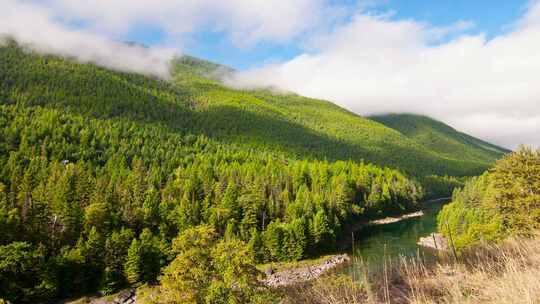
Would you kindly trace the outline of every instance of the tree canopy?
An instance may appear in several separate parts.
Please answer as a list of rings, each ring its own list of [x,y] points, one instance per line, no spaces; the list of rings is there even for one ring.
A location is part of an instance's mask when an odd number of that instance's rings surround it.
[[[530,148],[522,147],[519,150],[498,161],[494,168],[490,170],[480,177],[469,180],[463,189],[455,191],[452,203],[444,207],[438,218],[439,230],[448,237],[453,239],[455,246],[459,249],[473,245],[481,241],[497,241],[509,236],[532,236],[540,227],[540,150],[534,151]]]

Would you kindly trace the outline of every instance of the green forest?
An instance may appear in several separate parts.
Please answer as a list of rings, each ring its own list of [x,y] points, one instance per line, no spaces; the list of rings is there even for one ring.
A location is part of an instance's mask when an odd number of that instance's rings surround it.
[[[452,240],[454,246],[459,251],[487,242],[498,242],[510,237],[530,237],[535,235],[540,227],[540,150],[535,151],[522,146],[519,150],[503,158],[491,169],[482,175],[469,180],[462,189],[456,189],[453,195],[452,203],[444,207],[438,218],[439,229],[447,238]]]
[[[215,69],[213,64],[188,57],[175,60],[172,79],[166,80],[111,71],[89,64],[80,64],[67,59],[33,54],[11,42],[0,48],[0,298],[13,303],[46,303],[53,300],[98,291],[109,294],[131,284],[160,282],[164,289],[161,294],[190,303],[220,303],[217,299],[234,299],[230,304],[261,301],[253,291],[260,287],[251,285],[257,275],[254,264],[272,261],[292,261],[332,251],[349,225],[357,221],[416,210],[423,198],[444,196],[463,183],[463,177],[482,172],[505,151],[484,150],[460,141],[460,149],[471,151],[470,157],[431,149],[417,140],[376,122],[348,112],[328,102],[313,100],[291,94],[274,94],[267,91],[245,91],[229,89],[207,75]]]

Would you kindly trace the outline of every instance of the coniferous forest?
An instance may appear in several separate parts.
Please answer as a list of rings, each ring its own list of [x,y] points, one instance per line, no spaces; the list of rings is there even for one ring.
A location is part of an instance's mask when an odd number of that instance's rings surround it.
[[[213,300],[224,298],[246,303],[255,301],[251,281],[257,274],[252,265],[273,261],[293,261],[332,251],[343,237],[344,231],[354,222],[417,210],[419,202],[424,198],[446,196],[468,176],[479,174],[506,151],[481,150],[475,141],[454,143],[457,153],[432,149],[394,129],[350,113],[327,102],[313,100],[290,94],[274,94],[267,91],[245,91],[229,89],[203,74],[214,68],[212,64],[187,57],[175,60],[172,79],[161,80],[139,75],[121,73],[56,57],[32,54],[10,41],[0,48],[0,297],[13,303],[38,303],[98,291],[109,294],[131,284],[161,282],[164,295],[187,297],[191,303],[219,303]],[[184,273],[180,269],[197,269],[206,276],[204,280],[196,272]],[[175,285],[180,277],[182,282],[198,282],[203,285]],[[432,136],[445,137],[448,133],[440,132]]]
[[[444,207],[438,218],[439,230],[448,238],[452,237],[456,249],[461,251],[484,242],[497,242],[512,237],[535,237],[540,226],[540,150],[535,151],[523,146],[519,150],[498,161],[494,167],[480,176],[473,178],[466,182],[464,188],[454,190],[452,203]]]

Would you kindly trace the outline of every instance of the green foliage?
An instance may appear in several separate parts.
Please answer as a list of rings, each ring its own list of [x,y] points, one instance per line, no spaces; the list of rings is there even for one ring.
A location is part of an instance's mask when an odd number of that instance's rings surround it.
[[[259,272],[254,266],[254,256],[243,241],[235,240],[219,240],[213,228],[206,226],[198,226],[185,231],[173,241],[172,251],[176,256],[169,266],[165,268],[164,273],[160,280],[161,284],[153,297],[146,298],[142,296],[141,303],[251,303],[255,303],[261,293],[265,292],[258,280]]]
[[[124,264],[128,264],[130,268],[137,264],[133,262],[134,253],[129,254],[129,250],[131,247],[132,240],[135,241],[133,233],[130,229],[122,229],[119,231],[115,231],[106,239],[105,246],[104,263],[106,266],[101,284],[101,290],[106,294],[112,293],[120,288],[125,283],[124,276]],[[130,282],[130,275],[126,275],[126,280]],[[132,262],[128,263],[127,262],[130,258]],[[128,273],[134,273],[131,269]]]
[[[438,228],[447,238],[452,240],[456,249],[460,250],[466,247],[481,241],[492,241],[502,238],[501,222],[496,210],[488,208],[483,204],[490,184],[490,178],[489,174],[485,174],[477,178],[470,179],[465,185],[463,189],[455,191],[453,196],[452,203],[445,206],[438,216]]]
[[[469,178],[465,177],[441,176],[432,175],[421,177],[420,181],[426,192],[425,199],[436,199],[446,197],[451,197],[455,189],[461,188],[464,186],[464,182]]]
[[[425,116],[410,114],[388,114],[390,115],[374,116],[370,118],[398,131],[409,138],[422,145],[427,147],[445,157],[453,158],[457,156],[461,159],[466,160],[470,160],[488,166],[505,154],[510,152],[509,150],[496,146],[455,130],[451,127],[440,122]]]
[[[322,244],[331,244],[335,237],[334,231],[331,228],[329,219],[327,215],[324,210],[319,210],[313,219],[312,223],[310,226],[311,233],[315,242],[316,246]]]
[[[535,152],[527,148],[522,148],[499,161],[494,168],[480,177],[467,181],[463,189],[454,191],[453,202],[443,208],[438,218],[439,230],[446,236],[453,239],[456,248],[461,249],[475,244],[481,241],[499,241],[510,235],[529,236],[540,228],[540,151]]]
[[[124,272],[127,282],[133,284],[139,282],[141,279],[141,249],[139,243],[137,239],[133,239],[127,253],[127,257],[124,266]]]
[[[29,244],[25,242],[13,242],[12,244],[0,246],[0,294],[3,299],[13,303],[30,302],[40,302],[49,297],[55,293],[55,284],[51,279],[50,270],[45,260],[43,248],[39,247],[34,248]]]
[[[502,219],[502,224],[505,231],[511,234],[525,236],[529,236],[536,230],[540,228],[540,150],[534,151],[530,149],[522,147],[520,150],[498,162],[495,168],[491,173],[491,177],[493,191],[488,194],[486,202],[488,206],[497,210]]]
[[[291,95],[277,95],[267,91],[241,91],[228,88],[206,76],[217,67],[188,57],[175,62],[173,80],[165,81],[139,75],[114,72],[88,64],[81,64],[53,56],[37,56],[11,43],[0,48],[0,227],[1,265],[13,257],[17,262],[0,273],[8,300],[16,303],[45,302],[79,293],[101,291],[111,293],[129,284],[155,281],[165,265],[172,267],[202,263],[214,270],[194,268],[181,276],[191,277],[186,284],[199,284],[209,271],[219,278],[205,283],[205,295],[194,295],[198,302],[223,297],[242,300],[252,294],[237,295],[232,285],[243,284],[215,271],[227,273],[237,268],[244,272],[247,265],[207,264],[212,260],[223,262],[216,255],[218,251],[238,249],[247,262],[295,260],[333,248],[347,225],[365,218],[415,210],[423,194],[422,188],[404,172],[417,174],[469,174],[485,164],[440,155],[386,127],[348,112],[330,103]],[[202,225],[209,229],[197,233],[210,235],[205,239],[190,239],[188,231]],[[207,242],[207,251],[190,251],[190,247],[201,248]],[[366,164],[363,160],[390,167]],[[180,233],[182,242],[173,241]],[[170,270],[171,281],[177,275]]]

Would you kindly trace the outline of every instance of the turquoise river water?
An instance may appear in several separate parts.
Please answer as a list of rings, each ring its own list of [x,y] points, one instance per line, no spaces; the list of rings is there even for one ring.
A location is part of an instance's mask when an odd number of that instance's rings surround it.
[[[429,204],[424,211],[424,216],[420,217],[407,219],[394,223],[365,227],[356,233],[354,245],[354,263],[344,268],[343,272],[353,275],[358,275],[358,271],[364,271],[361,265],[365,265],[371,273],[381,269],[386,262],[389,263],[401,257],[410,257],[419,256],[427,260],[432,260],[436,259],[436,254],[432,250],[423,248],[417,244],[420,237],[427,236],[436,231],[437,225],[436,221],[437,215],[447,201],[443,201]]]

